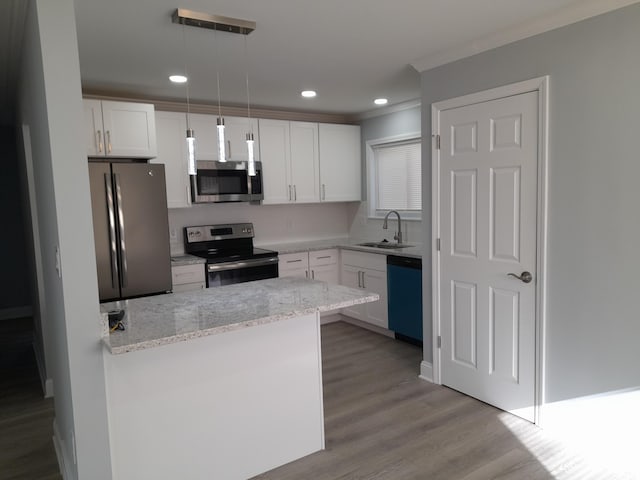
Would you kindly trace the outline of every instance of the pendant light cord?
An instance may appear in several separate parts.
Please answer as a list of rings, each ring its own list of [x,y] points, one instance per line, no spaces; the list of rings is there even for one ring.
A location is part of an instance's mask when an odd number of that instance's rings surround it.
[[[221,109],[220,83],[219,68],[219,51],[218,42],[216,38],[217,26],[214,29],[215,54],[216,72],[217,88],[218,106],[219,114],[219,118],[222,118]]]
[[[247,109],[249,125],[249,131],[252,135],[253,133],[251,118],[250,101],[249,78],[249,65],[248,48],[247,39],[248,35],[245,35],[244,38],[245,61],[246,81],[247,103]]]
[[[189,76],[187,70],[187,51],[188,53],[186,42],[186,34],[185,25],[182,23],[183,42],[184,52],[184,74],[186,78],[187,76],[186,89],[187,115],[187,129],[190,130],[190,96],[189,85],[190,81]]]

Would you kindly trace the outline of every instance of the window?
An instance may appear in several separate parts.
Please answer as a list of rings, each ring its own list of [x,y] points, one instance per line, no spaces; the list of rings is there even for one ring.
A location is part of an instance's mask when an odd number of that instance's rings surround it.
[[[403,218],[416,219],[421,219],[422,198],[421,191],[421,139],[415,137],[402,140],[369,143],[368,157],[369,177],[369,216],[374,217],[382,217],[390,210],[397,210],[403,214]]]

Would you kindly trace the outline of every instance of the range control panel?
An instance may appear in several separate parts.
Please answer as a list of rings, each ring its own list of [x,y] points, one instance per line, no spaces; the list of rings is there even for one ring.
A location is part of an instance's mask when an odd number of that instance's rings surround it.
[[[224,240],[240,238],[253,238],[253,223],[240,223],[238,224],[228,224],[216,225],[198,226],[184,227],[185,243],[193,243],[207,241]]]

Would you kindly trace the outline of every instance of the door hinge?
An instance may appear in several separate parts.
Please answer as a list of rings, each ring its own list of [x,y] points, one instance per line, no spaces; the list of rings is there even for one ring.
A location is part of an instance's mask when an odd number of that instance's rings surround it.
[[[441,250],[441,242],[440,238],[437,238],[436,241],[436,250],[439,251]]]
[[[441,348],[441,336],[438,336],[437,339],[437,348]]]
[[[436,136],[436,149],[439,150],[441,149],[441,137],[438,133]]]

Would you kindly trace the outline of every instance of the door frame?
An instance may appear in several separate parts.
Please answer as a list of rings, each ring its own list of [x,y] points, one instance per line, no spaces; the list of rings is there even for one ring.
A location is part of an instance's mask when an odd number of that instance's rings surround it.
[[[441,334],[440,297],[440,253],[437,242],[440,237],[440,150],[436,140],[440,132],[440,113],[446,110],[536,91],[538,92],[538,163],[537,167],[536,262],[537,272],[535,310],[535,374],[534,397],[534,424],[541,425],[541,409],[545,396],[545,381],[546,347],[545,343],[546,299],[547,230],[548,218],[548,143],[549,75],[537,78],[433,103],[431,108],[432,140],[431,144],[432,172],[432,302],[433,382],[441,385],[441,350],[438,345],[438,339]]]

